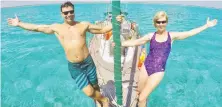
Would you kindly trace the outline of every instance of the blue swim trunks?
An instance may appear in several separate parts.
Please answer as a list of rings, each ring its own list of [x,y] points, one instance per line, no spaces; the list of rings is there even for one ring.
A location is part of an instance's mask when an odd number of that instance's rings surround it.
[[[84,61],[77,63],[73,63],[68,61],[68,68],[72,77],[75,81],[78,86],[81,90],[89,84],[96,85],[98,82],[96,71],[96,67],[90,54]]]

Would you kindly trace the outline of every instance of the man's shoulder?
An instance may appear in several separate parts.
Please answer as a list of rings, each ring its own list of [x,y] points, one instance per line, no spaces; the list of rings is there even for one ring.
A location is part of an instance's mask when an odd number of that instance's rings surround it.
[[[87,21],[83,21],[79,22],[79,24],[89,26],[91,23]]]
[[[54,23],[50,25],[50,28],[57,32],[61,30],[59,29],[62,29],[63,25],[62,27],[62,24],[58,23]]]
[[[53,23],[52,25],[51,23],[51,27],[56,28],[61,26],[62,24],[57,23]]]
[[[85,24],[89,24],[91,22],[85,21],[81,21],[78,23]]]

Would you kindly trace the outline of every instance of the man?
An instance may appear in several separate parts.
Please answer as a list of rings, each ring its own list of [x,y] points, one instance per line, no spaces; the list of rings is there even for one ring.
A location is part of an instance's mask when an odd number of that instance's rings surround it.
[[[61,5],[61,14],[64,20],[64,23],[60,24],[44,25],[38,25],[27,23],[21,22],[17,16],[14,17],[16,18],[9,18],[8,20],[8,24],[12,26],[15,26],[20,27],[27,30],[46,33],[47,34],[55,34],[64,49],[68,63],[68,67],[72,77],[75,81],[79,88],[88,96],[96,100],[104,107],[108,107],[109,103],[108,98],[104,97],[99,91],[99,87],[97,83],[96,68],[94,63],[90,55],[85,41],[86,37],[86,32],[90,32],[94,34],[102,34],[108,32],[112,30],[112,28],[111,24],[103,28],[100,28],[99,26],[91,24],[88,22],[79,22],[74,20],[75,17],[74,12],[74,5],[70,2],[65,2],[65,3]]]

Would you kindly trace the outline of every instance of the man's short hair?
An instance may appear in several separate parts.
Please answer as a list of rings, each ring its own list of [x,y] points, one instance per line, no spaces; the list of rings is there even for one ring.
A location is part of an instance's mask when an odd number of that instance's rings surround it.
[[[62,8],[66,7],[70,7],[69,6],[73,8],[74,10],[74,6],[70,1],[66,1],[68,2],[63,3],[60,8],[62,13]]]

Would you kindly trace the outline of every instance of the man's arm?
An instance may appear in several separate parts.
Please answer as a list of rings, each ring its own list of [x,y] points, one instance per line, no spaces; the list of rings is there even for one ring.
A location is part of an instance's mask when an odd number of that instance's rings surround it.
[[[189,31],[181,32],[171,32],[172,39],[175,40],[182,40],[189,37],[193,36],[203,31],[208,28],[215,26],[217,24],[217,20],[215,19],[211,21],[210,22],[208,17],[206,24],[200,27],[193,29]]]
[[[8,20],[8,24],[12,26],[15,26],[20,27],[27,30],[31,31],[42,32],[48,34],[53,34],[54,32],[54,28],[56,25],[57,24],[49,25],[38,25],[27,23],[21,22],[18,18],[16,15],[14,19],[13,18],[9,18]]]
[[[48,34],[53,34],[54,32],[53,28],[55,25],[56,24],[50,25],[38,25],[27,23],[19,22],[18,26],[22,28],[27,30],[32,31],[40,32]]]
[[[112,24],[111,23],[107,23],[109,24],[104,27],[103,28],[97,25],[92,24],[88,23],[88,31],[94,34],[103,34],[108,32],[112,30]],[[123,16],[122,15],[118,15],[116,18],[117,22],[118,22],[122,23],[123,19]]]
[[[88,23],[88,31],[93,34],[103,34],[112,30],[112,24],[108,24],[108,25],[104,27],[100,27],[99,25],[96,25]]]

